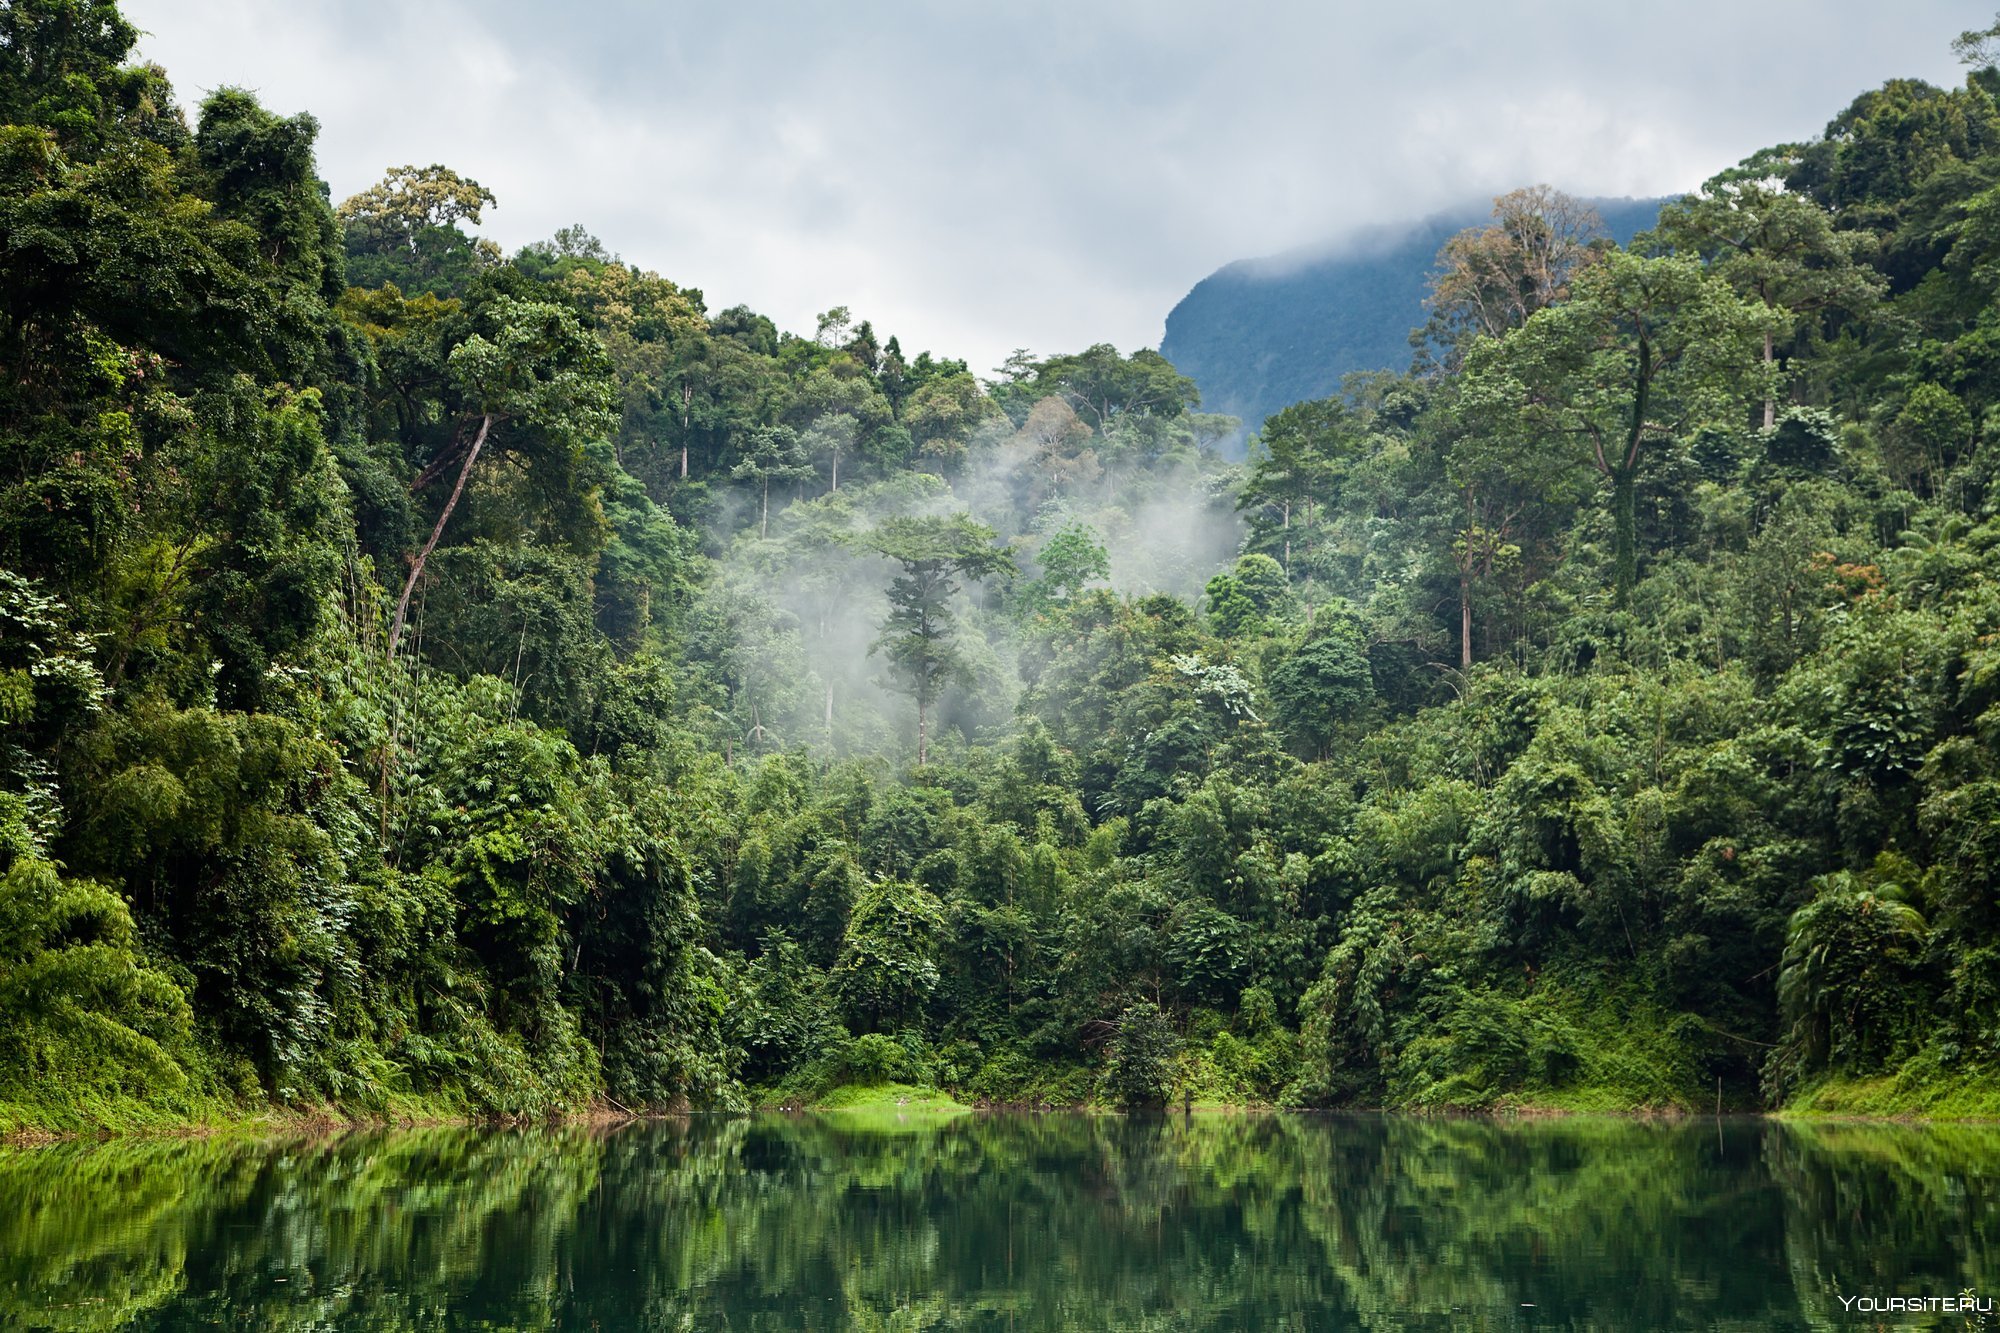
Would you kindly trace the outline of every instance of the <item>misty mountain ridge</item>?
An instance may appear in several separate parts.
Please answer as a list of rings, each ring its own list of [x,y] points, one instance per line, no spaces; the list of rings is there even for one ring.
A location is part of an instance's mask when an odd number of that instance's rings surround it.
[[[1200,387],[1203,410],[1240,417],[1244,430],[1236,446],[1273,414],[1294,403],[1330,396],[1351,371],[1406,369],[1411,360],[1410,331],[1424,321],[1423,302],[1439,248],[1455,233],[1491,222],[1490,200],[1409,222],[1369,226],[1332,243],[1303,247],[1277,255],[1233,261],[1198,282],[1167,316],[1160,352]],[[1611,237],[1622,246],[1654,223],[1666,199],[1591,199]]]

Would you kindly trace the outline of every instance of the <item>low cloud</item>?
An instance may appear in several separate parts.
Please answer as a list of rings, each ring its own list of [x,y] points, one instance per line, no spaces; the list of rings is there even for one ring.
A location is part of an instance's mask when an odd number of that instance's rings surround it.
[[[1509,6],[1030,4],[991,7],[659,6],[624,0],[556,7],[517,0],[407,4],[378,0],[126,0],[148,56],[165,64],[189,101],[224,83],[253,87],[277,110],[310,110],[323,120],[322,165],[338,196],[366,187],[389,165],[442,161],[484,182],[501,200],[485,230],[510,248],[580,220],[625,258],[705,290],[715,308],[744,301],[807,333],[815,311],[845,303],[906,343],[994,366],[1015,345],[1053,353],[1108,339],[1127,349],[1156,342],[1164,314],[1193,282],[1225,261],[1327,240],[1367,224],[1413,218],[1535,180],[1587,195],[1656,195],[1684,189],[1762,145],[1814,134],[1857,93],[1895,75],[1955,80],[1949,38],[1991,20],[1990,4],[1942,2],[1911,12],[1857,3],[1688,3],[1667,14],[1568,0]]]

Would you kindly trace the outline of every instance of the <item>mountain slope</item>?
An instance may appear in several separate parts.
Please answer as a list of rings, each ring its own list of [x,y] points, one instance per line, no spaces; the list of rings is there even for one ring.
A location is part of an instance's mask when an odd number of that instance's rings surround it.
[[[1196,284],[1167,317],[1161,352],[1200,387],[1204,410],[1239,416],[1248,432],[1288,404],[1331,395],[1349,371],[1406,368],[1410,359],[1409,332],[1423,320],[1422,302],[1437,251],[1453,233],[1487,222],[1490,210],[1482,205],[1437,214],[1414,223],[1371,229],[1331,250],[1321,247],[1229,264]],[[1654,223],[1663,200],[1592,200],[1620,245]]]

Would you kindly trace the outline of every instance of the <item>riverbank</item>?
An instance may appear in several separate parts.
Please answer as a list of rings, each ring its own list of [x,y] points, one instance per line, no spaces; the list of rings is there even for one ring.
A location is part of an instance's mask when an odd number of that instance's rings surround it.
[[[1776,1114],[1797,1118],[1825,1117],[1936,1122],[2000,1121],[2000,1072],[1981,1070],[1962,1071],[1948,1076],[1914,1062],[1893,1073],[1871,1078],[1830,1078],[1808,1085]]]
[[[948,1092],[931,1087],[897,1082],[872,1085],[842,1085],[820,1096],[808,1099],[777,1098],[760,1105],[758,1109],[790,1111],[875,1113],[924,1113],[961,1114],[981,1108],[959,1101]]]
[[[1912,1085],[1892,1077],[1870,1080],[1826,1081],[1779,1108],[1732,1104],[1632,1103],[1588,1090],[1553,1095],[1509,1094],[1478,1105],[1435,1104],[1370,1106],[1288,1107],[1266,1103],[1196,1099],[1188,1103],[1174,1102],[1162,1110],[1210,1114],[1364,1112],[1392,1115],[1511,1119],[1614,1118],[1638,1120],[1677,1120],[1716,1116],[1797,1119],[1827,1118],[1897,1123],[2000,1123],[2000,1094],[1976,1078],[1944,1086],[1933,1083]],[[1089,1099],[1066,1102],[977,1100],[962,1102],[946,1091],[920,1085],[893,1083],[878,1085],[841,1085],[813,1097],[773,1097],[757,1100],[757,1109],[802,1112],[1065,1112],[1120,1115],[1118,1109]]]
[[[216,1097],[166,1104],[133,1098],[99,1098],[61,1107],[0,1101],[0,1145],[22,1145],[91,1137],[312,1134],[367,1129],[490,1125],[624,1123],[672,1113],[651,1108],[632,1109],[603,1098],[577,1110],[539,1118],[481,1116],[442,1100],[402,1098],[378,1107],[240,1105]],[[1722,1105],[1723,1114],[1804,1120],[1833,1119],[1879,1122],[1970,1124],[2000,1122],[2000,1081],[1973,1071],[1946,1080],[1907,1069],[1871,1079],[1823,1079],[1777,1109]],[[980,1112],[1053,1111],[1117,1114],[1115,1109],[1087,1099],[1067,1102],[962,1100],[948,1091],[918,1083],[841,1084],[810,1097],[771,1095],[753,1099],[753,1109],[879,1117],[960,1115]],[[1545,1096],[1507,1095],[1482,1105],[1286,1108],[1260,1103],[1200,1099],[1166,1109],[1218,1114],[1363,1110],[1395,1115],[1519,1118],[1609,1117],[1639,1119],[1678,1119],[1713,1114],[1713,1108],[1678,1105],[1637,1105],[1595,1095]]]
[[[200,1137],[218,1135],[285,1135],[338,1133],[356,1130],[549,1124],[613,1124],[652,1118],[655,1112],[636,1112],[605,1100],[545,1117],[500,1117],[477,1114],[445,1101],[404,1098],[382,1107],[347,1107],[334,1104],[287,1106],[266,1104],[246,1105],[207,1099],[183,1111],[135,1099],[101,1100],[51,1111],[15,1102],[0,1102],[0,1145],[20,1145],[99,1137]]]

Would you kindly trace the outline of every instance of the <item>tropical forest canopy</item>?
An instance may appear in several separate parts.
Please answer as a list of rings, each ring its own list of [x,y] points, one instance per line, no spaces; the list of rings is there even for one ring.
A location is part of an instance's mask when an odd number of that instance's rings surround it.
[[[1022,353],[986,376],[837,307],[803,333],[619,259],[581,226],[507,256],[476,233],[495,197],[450,166],[400,166],[356,197],[333,200],[314,167],[315,123],[228,88],[184,108],[109,0],[7,0],[0,33],[0,1126],[170,1121],[275,1105],[495,1116],[817,1098],[840,1084],[912,1083],[995,1101],[1614,1106],[1832,1104],[1976,1110],[2000,1067],[2000,308],[2000,85],[1990,34],[1967,34],[1962,87],[1898,80],[1860,96],[1817,137],[1729,166],[1622,247],[1588,206],[1541,186],[1514,192],[1439,253],[1410,371],[1367,375],[1258,424],[1247,464],[1214,449],[1234,431],[1157,352]]]

